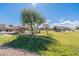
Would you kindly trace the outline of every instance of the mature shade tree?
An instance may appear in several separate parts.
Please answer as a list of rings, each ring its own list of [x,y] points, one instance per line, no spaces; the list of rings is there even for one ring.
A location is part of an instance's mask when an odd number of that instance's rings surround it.
[[[79,26],[76,26],[76,30],[79,30]]]
[[[59,26],[54,26],[53,29],[54,31],[59,32],[61,30]]]
[[[35,30],[35,24],[41,24],[44,20],[44,18],[34,9],[24,9],[21,14],[22,19],[22,23],[25,24],[31,25],[30,26],[31,30],[31,34],[34,35],[35,33],[34,28]]]
[[[7,25],[10,27],[14,27],[14,25]]]

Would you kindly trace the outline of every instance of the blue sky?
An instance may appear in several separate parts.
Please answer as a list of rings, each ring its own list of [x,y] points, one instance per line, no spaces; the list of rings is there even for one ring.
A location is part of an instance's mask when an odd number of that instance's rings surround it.
[[[23,2],[23,4],[19,3],[15,4],[14,3],[8,4],[10,3],[6,4],[8,3],[4,4],[6,3],[2,4],[4,3],[1,4],[0,2],[0,23],[9,24],[15,24],[16,25],[21,23],[20,19],[21,21],[20,15],[21,17],[21,11],[25,8],[34,8],[38,10],[46,19],[47,21],[50,25],[54,24],[55,26],[55,24],[68,23],[72,23],[74,24],[72,25],[77,24],[79,23],[79,4],[76,3],[76,4],[69,3],[71,4],[66,3],[60,4],[62,3],[58,4],[60,3],[56,4],[57,3],[51,3],[47,4],[49,3],[43,4],[45,3],[41,4],[41,3],[35,5],[37,6],[34,6],[30,3],[26,4],[28,3],[24,4]]]

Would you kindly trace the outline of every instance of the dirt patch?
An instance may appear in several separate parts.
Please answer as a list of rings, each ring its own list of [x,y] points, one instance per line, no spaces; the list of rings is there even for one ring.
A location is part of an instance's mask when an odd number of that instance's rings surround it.
[[[30,52],[25,50],[12,48],[7,47],[3,47],[0,43],[0,56],[37,56],[37,54],[33,52]]]

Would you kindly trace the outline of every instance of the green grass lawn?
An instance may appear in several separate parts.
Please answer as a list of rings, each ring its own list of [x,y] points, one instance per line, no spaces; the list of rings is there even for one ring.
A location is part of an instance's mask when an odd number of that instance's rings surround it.
[[[48,56],[79,56],[79,32],[54,32],[50,31],[49,34],[50,37],[47,36],[45,32],[43,32],[37,36],[32,38],[30,38],[32,37],[27,35],[23,36],[18,36],[20,37],[16,36],[2,36],[1,34],[0,39],[0,43],[6,44],[4,43],[9,43],[9,45],[13,46],[13,47],[25,49],[27,50],[27,49],[31,51],[33,51],[39,54],[39,55]]]
[[[44,55],[52,55],[50,56],[55,55],[66,55],[64,56],[68,55],[66,56],[75,55],[79,55],[79,32],[49,32],[50,35],[59,42],[59,45],[52,45],[52,44],[48,47],[48,51],[41,51],[41,54]],[[44,33],[44,32],[43,31],[43,33]]]
[[[0,34],[0,44],[4,44],[9,42],[13,40],[15,40],[16,36],[15,35],[13,36],[9,35],[11,36],[5,36],[7,35]]]

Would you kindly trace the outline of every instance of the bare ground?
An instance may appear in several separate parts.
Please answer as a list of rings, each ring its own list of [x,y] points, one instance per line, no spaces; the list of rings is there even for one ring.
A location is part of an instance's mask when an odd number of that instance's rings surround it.
[[[27,51],[22,49],[17,49],[13,48],[5,47],[1,44],[0,45],[0,56],[38,56],[36,53]]]

